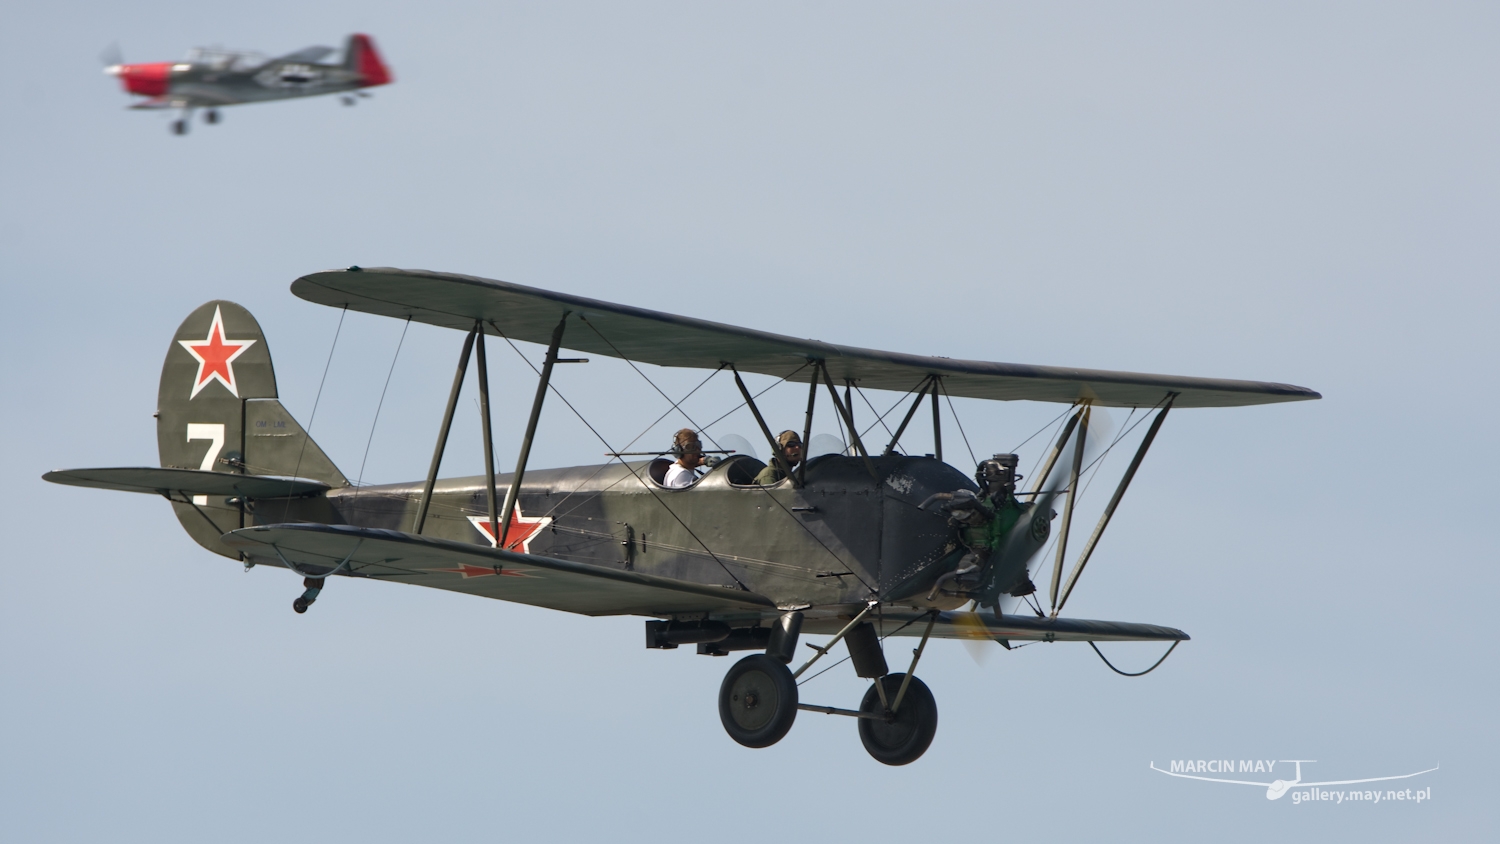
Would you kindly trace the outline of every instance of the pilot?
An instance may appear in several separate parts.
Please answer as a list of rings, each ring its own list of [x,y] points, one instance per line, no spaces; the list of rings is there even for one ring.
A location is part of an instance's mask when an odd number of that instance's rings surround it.
[[[777,441],[789,464],[788,469],[782,470],[780,457],[773,456],[771,463],[759,472],[754,481],[757,485],[769,485],[777,483],[788,475],[802,460],[803,445],[799,436],[795,431],[787,430],[778,435]]]
[[[691,486],[699,477],[696,469],[704,463],[703,449],[697,432],[691,429],[685,428],[678,431],[674,436],[672,451],[678,458],[667,470],[663,483],[666,488],[685,488]]]

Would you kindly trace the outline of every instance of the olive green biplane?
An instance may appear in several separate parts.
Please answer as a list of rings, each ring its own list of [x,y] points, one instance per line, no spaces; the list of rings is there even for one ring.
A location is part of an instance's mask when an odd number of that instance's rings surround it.
[[[693,644],[702,655],[754,650],[731,667],[719,690],[720,720],[735,742],[764,747],[785,737],[799,710],[852,716],[868,753],[887,765],[909,764],[927,750],[938,724],[934,697],[914,673],[930,637],[1013,642],[1185,641],[1183,631],[1157,625],[1064,618],[1059,615],[1168,412],[1175,408],[1220,407],[1318,399],[1312,390],[1281,384],[956,360],[838,346],[462,275],[354,267],[302,276],[291,290],[311,302],[455,329],[465,336],[429,473],[421,482],[353,486],[279,402],[268,345],[254,317],[230,301],[210,301],[189,315],[170,344],[161,377],[157,418],[161,467],[66,470],[44,476],[56,483],[159,494],[169,500],[185,530],[203,547],[251,566],[284,567],[305,579],[294,609],[305,612],[331,577],[356,577],[415,584],[588,615],[643,615],[648,649]],[[607,464],[529,471],[528,459],[556,364],[563,349],[665,366],[707,369],[734,380],[783,476],[773,484],[755,483],[765,464],[751,454],[728,451],[686,489],[662,484],[673,455],[615,453]],[[1019,489],[1015,454],[981,459],[973,476],[943,461],[939,399],[953,396],[1063,403],[1053,440],[1028,489]],[[1091,413],[1101,407],[1130,408],[1151,422],[1092,533],[1063,578],[1079,477],[1086,469]],[[514,472],[494,471],[485,337],[547,346]],[[815,409],[828,406],[845,437],[832,452],[793,459],[766,423],[740,373],[755,373],[808,385],[801,442],[811,444]],[[486,472],[477,478],[436,477],[470,359],[476,361]],[[798,679],[842,641],[856,675],[874,681],[856,709],[800,702]],[[854,420],[853,396],[873,389],[907,394],[903,417],[882,448],[865,440]],[[930,399],[934,453],[903,454],[900,438]],[[889,635],[920,639],[905,672],[889,671],[881,643]],[[1031,577],[1044,555],[1053,557],[1045,611]],[[790,669],[802,634],[827,636],[797,670]]]

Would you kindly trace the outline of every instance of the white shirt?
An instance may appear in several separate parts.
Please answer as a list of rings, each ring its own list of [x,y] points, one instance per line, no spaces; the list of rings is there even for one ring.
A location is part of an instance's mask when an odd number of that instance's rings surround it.
[[[668,468],[662,486],[669,488],[684,488],[692,485],[699,477],[696,471],[685,467],[675,462]]]

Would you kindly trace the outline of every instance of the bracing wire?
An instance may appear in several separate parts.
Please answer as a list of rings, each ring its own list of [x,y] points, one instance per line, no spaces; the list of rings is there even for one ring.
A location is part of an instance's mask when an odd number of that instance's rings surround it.
[[[721,447],[705,427],[701,426],[683,409],[675,402],[638,367],[631,361],[595,326],[583,317],[579,317],[593,330],[595,334],[623,359],[664,398],[691,424],[717,448]],[[765,494],[790,520],[811,537],[837,562],[846,570],[850,572],[866,589],[873,589],[860,575],[800,519],[798,519],[767,487],[759,487]],[[771,385],[773,387],[788,380],[810,365],[809,361]],[[721,364],[718,371],[722,371],[726,364]],[[740,406],[747,404],[743,401]],[[738,405],[735,410],[739,409]]]
[[[861,438],[866,436],[878,425],[884,427],[888,434],[894,435],[890,428],[884,424],[883,420],[899,407],[909,397],[920,389],[928,381],[931,376],[924,376],[917,384],[898,397],[891,407],[883,413],[878,413],[876,420],[865,431],[861,432]],[[873,414],[877,412],[861,389],[855,384],[855,390],[870,408]]]
[[[808,683],[830,670],[837,667],[850,660],[852,656],[847,656],[797,683],[799,687]],[[922,620],[928,617],[928,612],[911,619],[893,631],[880,637],[880,641],[883,642],[917,621]]]
[[[1010,453],[1016,453],[1034,438],[1063,419],[1072,408],[1071,404],[1069,407],[1065,409],[1056,417],[1045,424],[1034,433],[1013,448]],[[1035,467],[1033,467],[1033,472],[1035,471]]]
[[[649,484],[642,481],[642,485],[674,520],[685,530],[743,591],[751,591],[707,545],[656,493]],[[639,473],[619,456],[618,452],[566,398],[550,381],[547,388],[559,398],[569,409],[614,456],[617,461],[639,480]],[[540,372],[504,333],[499,334],[527,365],[540,377]]]
[[[341,310],[335,333],[320,381],[314,404],[303,437],[298,459],[292,476],[297,478],[307,446],[311,439],[311,432],[333,356],[341,333],[342,326],[348,309],[346,304]]]
[[[751,399],[757,399],[766,393],[795,376],[804,369],[813,364],[809,361],[781,378],[759,392],[753,395]],[[743,400],[730,410],[708,423],[706,427],[711,427],[749,404]]]
[[[962,438],[971,457],[971,461],[977,465],[978,462],[972,449],[952,401],[951,397],[941,379],[938,386],[942,391],[950,409],[950,412],[960,432]]]
[[[1088,642],[1091,647],[1106,665],[1117,674],[1128,677],[1139,677],[1150,673],[1162,664],[1182,641],[1177,639],[1168,649],[1152,666],[1143,671],[1131,673],[1123,671],[1114,666],[1102,653],[1092,640]]]
[[[377,405],[361,463],[359,473],[356,481],[354,497],[357,499],[372,442],[376,427],[396,364],[411,322],[411,317],[408,317],[404,325]]]
[[[1062,425],[1062,419],[1077,406],[1076,403],[1066,409],[1048,425],[1050,427],[1055,426],[1059,429]],[[1031,474],[1034,476],[1039,469],[1046,455],[1046,451],[1039,455],[1031,468]],[[1057,435],[1055,432],[1048,440],[1053,441],[1057,439]],[[1037,479],[1037,483],[1044,484],[1047,479]],[[1041,486],[1036,486],[1039,491]]]
[[[582,488],[600,474],[610,463],[606,462],[597,467],[594,472],[577,484],[574,489],[566,494],[544,514],[550,516],[556,514],[560,507],[564,504]],[[665,418],[674,411],[670,409],[658,417],[630,441],[623,447],[628,450]],[[723,368],[712,372],[686,395],[674,405],[684,402],[705,385]],[[570,510],[562,516],[574,512]]]
[[[877,424],[884,428],[889,436],[894,434],[891,430],[883,421],[885,416],[889,414],[890,410],[883,414],[877,410],[865,395],[863,391],[855,383],[854,390],[861,398],[873,414],[876,414],[876,422],[866,429],[866,431],[861,433],[861,439],[872,430]],[[902,400],[898,398],[898,404]]]
[[[716,449],[720,446],[705,429],[699,427],[695,420],[669,396],[629,358],[622,353],[611,341],[602,334],[597,327],[584,316],[580,314],[580,319],[623,360],[639,375],[678,412],[704,436],[708,437]],[[724,365],[722,363],[715,373],[722,370]]]

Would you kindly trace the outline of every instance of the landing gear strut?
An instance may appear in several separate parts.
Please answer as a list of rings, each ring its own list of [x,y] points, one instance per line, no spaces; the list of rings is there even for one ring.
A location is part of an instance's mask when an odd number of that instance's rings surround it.
[[[937,729],[937,709],[934,697],[926,685],[914,675],[937,619],[937,612],[933,611],[906,673],[889,674],[878,632],[865,618],[878,604],[873,600],[824,647],[813,646],[817,653],[792,676],[801,676],[840,640],[846,641],[857,676],[875,679],[864,696],[858,711],[799,703],[798,709],[857,718],[861,741],[869,754],[880,763],[895,766],[909,764],[922,756],[931,744]]]

